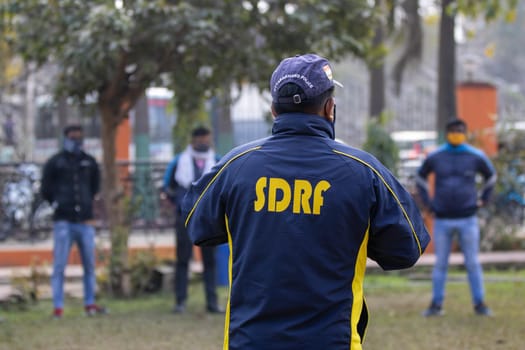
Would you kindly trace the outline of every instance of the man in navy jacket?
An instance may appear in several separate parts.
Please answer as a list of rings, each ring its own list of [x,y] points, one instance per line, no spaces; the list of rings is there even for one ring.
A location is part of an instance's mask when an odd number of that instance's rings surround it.
[[[185,313],[188,294],[188,280],[189,266],[193,251],[193,247],[184,224],[184,220],[181,216],[181,203],[191,183],[199,178],[213,166],[219,160],[212,146],[212,135],[210,129],[201,126],[193,129],[191,136],[191,142],[186,149],[174,158],[165,171],[163,189],[172,203],[175,207],[175,216],[176,256],[174,286],[175,298],[174,313]],[[218,304],[218,299],[216,289],[216,266],[215,247],[202,247],[201,251],[203,266],[203,277],[206,299],[206,308],[209,313],[223,313],[224,311]]]
[[[478,258],[479,244],[479,228],[476,211],[488,201],[496,181],[496,173],[490,161],[482,151],[471,146],[466,143],[466,135],[467,127],[465,121],[454,119],[446,124],[447,143],[429,155],[422,165],[418,172],[417,187],[423,202],[427,208],[434,216],[433,234],[436,257],[436,263],[433,270],[433,295],[431,305],[422,315],[427,316],[438,316],[443,314],[442,306],[444,299],[449,257],[453,235],[457,230],[461,247],[465,260],[465,265],[471,290],[471,295],[475,313],[484,316],[491,316],[491,311],[484,302],[484,294],[482,268]],[[430,173],[435,173],[435,196],[430,198],[426,179]],[[484,179],[484,185],[479,192],[476,185],[476,174],[481,174]]]
[[[417,207],[410,196],[386,168],[371,155],[334,141],[335,103],[333,95],[335,81],[328,60],[313,54],[283,59],[271,77],[272,111],[275,118],[272,136],[235,148],[189,189],[182,208],[190,236],[196,245],[212,245],[228,242],[231,251],[229,264],[230,292],[226,318],[224,349],[276,350],[305,349],[355,350],[361,348],[368,317],[363,295],[363,284],[367,255],[386,270],[410,267],[416,262],[430,241]]]

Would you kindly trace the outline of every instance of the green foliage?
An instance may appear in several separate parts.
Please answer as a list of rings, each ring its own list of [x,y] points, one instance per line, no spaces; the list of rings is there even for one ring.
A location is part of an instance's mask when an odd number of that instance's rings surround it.
[[[395,174],[397,164],[399,160],[399,149],[385,128],[386,123],[388,119],[386,113],[384,113],[377,119],[368,120],[367,129],[367,136],[366,141],[363,146],[363,149],[376,157],[380,161],[391,171]]]
[[[498,154],[493,160],[494,166],[496,167],[498,175],[498,181],[496,187],[496,193],[500,193],[510,188],[517,188],[519,187],[517,175],[525,174],[525,131],[521,130],[510,129],[499,133],[498,137],[499,147]]]
[[[492,21],[500,17],[504,17],[508,21],[513,21],[515,17],[518,0],[457,0],[447,9],[451,14],[460,12],[469,17],[476,17],[480,15],[488,22]]]
[[[511,129],[500,133],[498,136],[500,146],[498,153],[492,160],[498,176],[492,199],[488,204],[480,213],[480,217],[482,221],[481,230],[481,248],[484,250],[502,250],[523,249],[525,246],[525,238],[519,236],[522,228],[525,209],[517,203],[508,200],[508,192],[515,191],[523,196],[525,192],[525,184],[519,182],[519,176],[525,177],[525,132]]]
[[[88,95],[109,88],[112,82],[137,87],[145,87],[161,78],[163,72],[172,75],[177,96],[184,94],[179,90],[187,90],[198,97],[227,81],[250,81],[266,85],[272,68],[285,55],[315,51],[337,58],[351,52],[361,57],[369,56],[371,30],[375,14],[366,0],[299,1],[292,5],[282,2],[269,2],[262,6],[260,1],[246,1],[241,4],[236,1],[125,1],[122,9],[116,8],[113,0],[102,1],[58,0],[49,3],[36,0],[6,0],[17,19],[11,23],[18,36],[10,38],[13,45],[26,59],[42,63],[51,58],[64,67],[59,80],[60,89],[70,95],[83,99]]]
[[[123,281],[123,278],[129,275],[128,260],[128,241],[129,231],[126,227],[120,226],[112,228],[111,237],[111,253],[109,257],[109,278],[108,283],[111,293],[115,296],[127,296],[130,294],[129,285]]]
[[[148,291],[151,287],[152,276],[155,268],[159,262],[155,254],[153,248],[152,250],[140,251],[130,257],[130,268],[129,266],[131,285],[131,295],[134,296],[140,295]]]
[[[49,280],[48,276],[45,272],[48,266],[46,262],[42,262],[37,258],[33,258],[30,265],[29,275],[21,274],[15,274],[12,279],[11,283],[13,290],[6,300],[2,300],[0,303],[5,310],[13,306],[14,306],[21,310],[25,310],[29,306],[30,302],[34,303],[38,302],[40,295],[40,286],[47,284]]]
[[[211,128],[210,123],[209,116],[205,108],[204,101],[202,100],[190,110],[185,111],[186,114],[184,118],[178,118],[176,124],[173,129],[173,136],[172,140],[174,153],[179,153],[183,151],[189,143],[191,138],[191,131],[198,126],[206,126]],[[175,98],[180,100],[180,95]]]

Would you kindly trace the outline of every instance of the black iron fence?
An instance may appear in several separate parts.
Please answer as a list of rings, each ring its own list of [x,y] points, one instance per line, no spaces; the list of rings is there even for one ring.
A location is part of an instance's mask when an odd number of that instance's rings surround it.
[[[36,240],[48,238],[52,231],[52,218],[53,210],[47,202],[43,201],[40,195],[40,178],[42,164],[32,163],[5,163],[0,165],[0,241],[10,238],[21,240]],[[163,178],[167,163],[153,162],[118,162],[118,171],[125,200],[127,214],[133,230],[172,230],[174,226],[174,208],[162,191]],[[98,229],[107,229],[107,217],[102,193],[95,198],[94,205],[95,224]]]

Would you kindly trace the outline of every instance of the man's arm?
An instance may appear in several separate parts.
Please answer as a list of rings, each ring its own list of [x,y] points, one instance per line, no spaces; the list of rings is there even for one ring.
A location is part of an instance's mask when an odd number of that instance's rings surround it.
[[[41,181],[40,192],[42,198],[51,204],[53,202],[54,194],[54,157],[48,160],[45,164],[43,168]]]
[[[385,168],[379,167],[375,179],[376,205],[371,215],[370,224],[368,250],[368,256],[379,264],[383,269],[387,270],[407,268],[415,264],[430,241],[430,237],[426,229],[418,208],[412,197],[394,177]]]
[[[93,170],[91,174],[91,180],[90,178],[91,183],[92,195],[94,198],[96,194],[99,193],[100,189],[100,170],[98,164],[95,159],[92,159],[93,165]]]
[[[481,154],[480,159],[479,171],[482,175],[484,179],[484,185],[481,189],[481,193],[480,198],[481,201],[480,206],[484,205],[489,200],[496,183],[497,175],[494,167],[491,162],[485,154]]]
[[[169,163],[164,173],[162,190],[167,196],[170,201],[175,205],[176,199],[176,190],[178,186],[175,180],[175,172],[177,168],[178,156]]]
[[[431,212],[433,211],[431,200],[429,193],[429,191],[427,179],[428,175],[432,172],[432,168],[431,161],[427,157],[417,172],[416,181],[416,187],[419,194],[422,202],[425,208]]]

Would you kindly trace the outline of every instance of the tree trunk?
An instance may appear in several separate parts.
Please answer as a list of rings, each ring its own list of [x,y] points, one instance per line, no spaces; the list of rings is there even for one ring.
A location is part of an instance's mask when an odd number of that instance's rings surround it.
[[[125,276],[128,270],[128,239],[130,227],[125,218],[125,209],[124,193],[122,186],[118,178],[118,174],[116,160],[116,144],[115,146],[117,128],[119,123],[119,117],[114,114],[115,110],[112,106],[103,103],[99,103],[102,120],[103,171],[103,196],[105,207],[105,214],[110,233],[111,245],[111,252],[109,265],[110,285],[113,294],[117,296],[125,296],[129,295],[130,291],[126,289]]]
[[[384,63],[380,62],[379,64],[371,66],[369,65],[370,86],[369,99],[369,114],[372,119],[379,119],[385,108],[385,82]],[[377,47],[383,44],[384,38],[384,30],[383,25],[380,21],[376,27],[372,46]],[[377,1],[376,6],[381,6],[381,2]]]
[[[385,108],[385,93],[384,70],[384,66],[382,63],[380,66],[374,67],[369,69],[370,75],[370,105],[369,114],[372,119],[379,119]]]
[[[421,58],[422,52],[423,31],[421,21],[421,17],[419,14],[419,2],[416,0],[408,0],[401,3],[406,16],[404,25],[406,34],[404,41],[404,48],[400,56],[394,65],[392,72],[392,76],[394,83],[394,91],[397,96],[401,95],[403,76],[405,69],[411,61],[419,60]]]
[[[58,99],[57,110],[58,118],[57,139],[57,140],[61,140],[62,138],[62,133],[65,126],[69,123],[68,118],[68,110],[67,97],[63,95],[61,95]]]
[[[219,93],[216,105],[214,107],[216,108],[214,121],[216,130],[216,149],[219,155],[224,155],[230,151],[234,146],[233,124],[231,118],[231,106],[232,102],[231,93],[231,85],[229,82],[224,84]]]
[[[437,113],[437,120],[436,127],[440,136],[440,140],[443,140],[444,130],[447,121],[456,117],[455,77],[456,45],[454,34],[455,28],[455,15],[448,13],[447,8],[455,0],[442,0],[438,60],[438,90]]]

